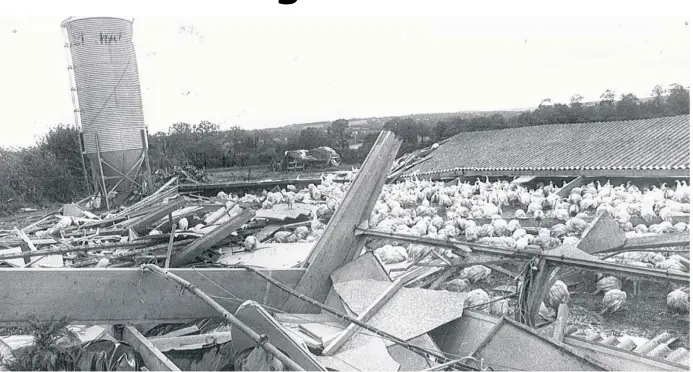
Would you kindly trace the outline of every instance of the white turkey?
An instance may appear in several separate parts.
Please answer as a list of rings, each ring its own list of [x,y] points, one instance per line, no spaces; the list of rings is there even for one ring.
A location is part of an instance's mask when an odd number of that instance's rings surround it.
[[[490,298],[487,292],[482,289],[476,289],[469,292],[464,302],[464,308],[471,308],[474,310],[482,312],[489,312],[489,306]]]
[[[457,278],[450,281],[443,286],[443,289],[447,291],[454,292],[463,292],[471,285],[468,279],[464,278]]]
[[[256,237],[251,235],[247,237],[246,238],[244,242],[244,247],[246,251],[253,251],[257,246],[258,242]]]
[[[567,303],[570,299],[570,294],[567,285],[563,281],[557,280],[554,284],[549,291],[547,295],[548,299],[548,303],[552,308],[557,309],[561,303]]]
[[[484,280],[488,278],[492,271],[490,268],[480,265],[474,265],[469,267],[465,267],[460,273],[460,277],[469,279],[470,283],[475,283]]]
[[[399,246],[386,245],[382,247],[375,250],[374,253],[383,263],[388,264],[392,264],[402,262],[408,259],[406,248]]]
[[[619,289],[611,289],[605,293],[602,302],[603,309],[600,311],[600,315],[610,314],[618,311],[622,308],[625,303],[627,298],[627,293]]]
[[[596,290],[591,295],[595,295],[601,292],[607,292],[610,290],[616,289],[620,290],[622,288],[622,284],[621,280],[613,276],[605,276],[607,277],[602,277],[597,281],[596,286]]]
[[[676,289],[667,295],[667,305],[670,310],[677,313],[682,313],[686,314],[690,312],[690,305],[689,294],[681,289]]]

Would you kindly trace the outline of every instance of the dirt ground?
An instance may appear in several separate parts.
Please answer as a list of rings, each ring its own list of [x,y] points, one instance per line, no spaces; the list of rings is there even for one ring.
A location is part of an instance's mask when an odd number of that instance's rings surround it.
[[[589,285],[579,284],[570,288],[571,298],[569,303],[570,317],[569,324],[577,326],[581,330],[589,329],[618,337],[626,335],[650,339],[666,331],[680,338],[673,346],[690,348],[690,337],[689,314],[674,314],[667,311],[666,296],[669,292],[667,283],[641,281],[638,296],[633,296],[633,287],[629,281],[623,286],[628,296],[627,302],[621,310],[613,314],[602,316],[598,314],[602,308],[602,302],[603,294],[593,295],[589,293],[595,290],[594,284]],[[485,289],[492,297],[501,295],[498,293],[491,293],[490,290],[499,286],[512,283],[513,278],[494,270],[487,280],[471,285],[470,290],[478,288]],[[514,273],[519,273],[521,269],[521,262],[497,265]],[[516,300],[512,299],[508,302],[511,307],[515,306]],[[589,271],[584,275],[591,275]]]
[[[581,286],[571,289],[570,314],[570,323],[582,329],[587,328],[617,336],[621,336],[625,334],[650,339],[666,331],[680,338],[677,342],[683,347],[690,348],[690,314],[675,314],[667,311],[666,296],[669,292],[667,284],[663,283],[641,281],[638,295],[634,297],[632,286],[627,283],[623,288],[628,296],[626,303],[622,309],[616,313],[603,316],[599,315],[602,305],[603,294],[595,295],[588,294],[595,289]]]

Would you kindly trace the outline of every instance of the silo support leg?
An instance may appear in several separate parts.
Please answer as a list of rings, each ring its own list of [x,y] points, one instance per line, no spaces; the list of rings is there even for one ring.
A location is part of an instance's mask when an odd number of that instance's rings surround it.
[[[96,152],[99,165],[100,185],[102,188],[102,196],[105,201],[106,206],[108,211],[110,208],[110,204],[108,198],[108,194],[105,182],[105,178],[103,170],[103,164],[102,166],[103,161],[101,157],[99,140],[98,133],[95,136],[96,148]]]

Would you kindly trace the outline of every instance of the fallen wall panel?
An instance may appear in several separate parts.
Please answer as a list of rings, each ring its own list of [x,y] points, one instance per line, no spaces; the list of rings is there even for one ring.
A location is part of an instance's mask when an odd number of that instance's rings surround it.
[[[117,269],[0,269],[0,323],[23,323],[35,316],[42,320],[67,316],[74,322],[111,324],[120,323],[180,322],[207,317],[215,317],[219,314],[199,299],[164,278],[153,273],[134,268]],[[264,305],[279,307],[286,299],[286,294],[256,274],[242,269],[171,269],[171,272],[194,284],[209,295],[224,297],[217,301],[230,312],[234,312],[242,302],[249,299]],[[283,269],[279,270],[265,270],[266,274],[291,287],[295,286],[305,269]],[[241,300],[231,299],[230,293]]]

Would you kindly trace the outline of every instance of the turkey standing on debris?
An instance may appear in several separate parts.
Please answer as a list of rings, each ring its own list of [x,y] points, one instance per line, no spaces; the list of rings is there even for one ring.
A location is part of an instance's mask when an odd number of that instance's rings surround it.
[[[178,222],[179,229],[184,231],[188,229],[189,223],[187,218],[181,218]]]
[[[256,237],[251,235],[245,238],[244,245],[246,251],[253,251],[257,246],[258,242]]]
[[[560,280],[557,280],[554,284],[549,291],[548,296],[548,303],[552,308],[557,309],[561,303],[567,303],[570,299],[570,294],[568,288],[566,284]]]
[[[599,315],[604,315],[608,313],[613,313],[621,309],[625,302],[627,298],[627,293],[618,289],[611,289],[606,292],[602,301],[603,308]]]

